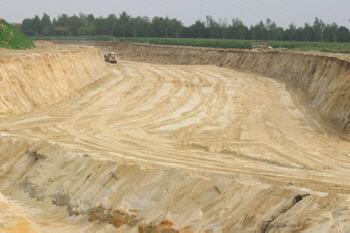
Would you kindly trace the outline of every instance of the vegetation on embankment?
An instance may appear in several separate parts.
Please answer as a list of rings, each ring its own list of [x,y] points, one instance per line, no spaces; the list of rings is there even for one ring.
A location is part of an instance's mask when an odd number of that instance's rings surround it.
[[[35,47],[32,41],[15,27],[4,20],[0,18],[0,47],[4,48],[13,49],[23,49]]]
[[[185,46],[204,47],[221,48],[244,49],[252,49],[251,44],[252,40],[244,40],[222,39],[210,39],[188,38],[158,38],[124,37],[102,36],[72,36],[70,37],[32,37],[33,40],[65,40],[100,41],[129,42],[144,43],[166,45],[178,45]],[[310,51],[315,50],[325,52],[350,53],[350,43],[326,42],[317,42],[295,41],[269,41],[270,46],[273,48],[284,48],[302,51]]]

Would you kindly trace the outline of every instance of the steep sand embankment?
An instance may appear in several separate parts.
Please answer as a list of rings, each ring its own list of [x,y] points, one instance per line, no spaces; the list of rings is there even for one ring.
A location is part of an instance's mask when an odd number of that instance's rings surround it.
[[[39,48],[30,53],[8,51],[2,50],[0,58],[0,117],[5,117],[14,114],[19,114],[30,111],[35,107],[45,106],[45,105],[57,103],[65,99],[69,94],[82,88],[107,75],[109,71],[105,62],[101,59],[96,59],[102,56],[100,50],[90,47],[61,48],[55,47],[44,51]]]
[[[328,121],[337,125],[348,134],[350,133],[350,61],[333,57],[309,54],[295,53],[263,52],[253,52],[234,50],[172,46],[127,43],[105,42],[66,42],[56,41],[56,43],[79,43],[92,45],[97,47],[104,51],[115,51],[121,59],[165,64],[206,65],[218,65],[231,68],[238,69],[245,72],[253,72],[272,77],[285,80],[290,80],[305,92],[310,107],[314,108]]]

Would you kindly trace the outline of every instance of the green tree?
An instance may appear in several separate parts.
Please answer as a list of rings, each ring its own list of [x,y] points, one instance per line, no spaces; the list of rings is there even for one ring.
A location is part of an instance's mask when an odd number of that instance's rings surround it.
[[[37,35],[41,35],[43,27],[42,29],[42,25],[41,20],[38,15],[34,15],[36,16],[34,17],[32,22],[33,24],[33,30]]]
[[[82,25],[78,30],[78,35],[82,36],[85,35],[93,35],[94,32],[93,27],[94,16],[92,14],[88,15],[85,14],[80,12],[79,14],[79,18],[82,24]]]
[[[268,32],[265,25],[263,21],[262,20],[257,24],[255,25],[254,29],[254,33],[256,37],[256,39],[264,40],[268,39]]]
[[[248,32],[248,39],[254,40],[258,38],[256,36],[255,33],[254,26],[251,25]]]
[[[156,37],[169,37],[169,22],[170,20],[167,16],[166,18],[160,17],[154,17],[152,20],[153,36]]]
[[[66,28],[58,26],[58,28],[57,26],[54,30],[54,35],[57,36],[67,36],[68,34],[68,30]]]
[[[232,19],[232,24],[230,28],[231,33],[231,37],[234,39],[247,39],[249,29],[247,28],[239,18],[234,18],[236,19]]]
[[[128,36],[128,32],[130,31],[130,22],[131,16],[129,15],[124,11],[119,15],[118,23],[119,35],[123,37]]]
[[[276,40],[283,40],[284,39],[284,35],[285,31],[284,28],[280,27],[277,27],[276,32]]]
[[[218,23],[215,21],[213,17],[208,15],[207,17],[206,15],[206,27],[208,31],[208,37],[211,38],[220,38],[220,31]]]
[[[41,18],[42,29],[43,27],[42,31],[42,35],[45,36],[49,36],[53,35],[54,29],[53,31],[52,23],[50,17],[50,16],[45,13],[44,12],[42,19]]]
[[[71,34],[71,35],[76,36],[78,35],[78,31],[81,26],[82,26],[82,22],[79,18],[79,17],[75,15],[70,17],[69,16],[67,23],[67,27],[68,29]]]
[[[292,23],[288,26],[290,27],[285,31],[285,35],[284,39],[286,40],[295,41],[298,39],[298,34],[296,26],[294,23]]]
[[[177,20],[176,18],[172,18],[174,19],[170,19],[168,23],[169,25],[170,36],[172,37],[179,38],[180,36],[181,30],[183,26],[182,22]]]
[[[194,27],[195,34],[197,38],[201,38],[205,37],[206,27],[205,28],[205,23],[200,20],[197,20],[195,23],[193,29]]]
[[[226,35],[228,31],[228,23],[226,18],[219,18],[219,19],[218,23],[217,23],[220,35],[221,40],[222,39],[225,39],[226,37]]]
[[[337,32],[338,41],[341,42],[350,42],[350,33],[349,29],[343,26],[340,26],[338,29],[338,34]]]
[[[106,35],[108,31],[107,24],[108,26],[108,22],[107,19],[100,17],[98,18],[96,18],[93,23],[93,30],[95,35]]]
[[[135,37],[139,36],[141,32],[143,27],[145,27],[146,22],[147,24],[147,19],[145,20],[139,16],[138,17],[130,19],[130,30],[133,37]]]
[[[298,28],[292,22],[287,29],[277,26],[275,22],[268,18],[265,23],[261,20],[258,24],[247,27],[238,18],[232,19],[232,24],[228,24],[226,19],[221,18],[217,21],[210,15],[206,16],[206,21],[197,20],[194,24],[187,27],[183,25],[181,21],[175,18],[164,17],[155,17],[151,20],[145,16],[132,17],[124,11],[118,17],[114,14],[109,14],[107,18],[100,17],[96,19],[93,14],[87,15],[79,12],[79,17],[75,15],[70,17],[66,14],[59,15],[56,19],[51,20],[49,15],[44,13],[41,19],[37,14],[36,17],[24,19],[20,25],[20,29],[28,36],[39,36],[43,35],[47,36],[54,35],[58,36],[65,35],[108,35],[126,37],[126,36],[141,37],[166,37],[207,38],[223,38],[265,40],[284,40],[307,41],[315,41],[346,42],[350,41],[349,28],[342,26],[340,27],[336,24],[326,24],[320,19],[316,17],[312,25],[305,23],[303,27]]]
[[[272,21],[268,18],[266,21],[266,29],[268,33],[267,38],[269,40],[276,40],[276,33],[277,27],[276,23]]]
[[[92,25],[95,19],[94,15],[93,14],[89,14],[88,16],[87,14],[87,21],[89,25]]]
[[[27,18],[23,20],[21,25],[21,29],[24,34],[28,36],[34,36],[35,34],[33,24],[33,19]]]
[[[311,41],[313,40],[313,36],[314,32],[313,33],[313,28],[309,23],[305,23],[303,29],[302,27],[302,31],[301,40],[306,41]]]
[[[115,14],[110,14],[107,18],[107,32],[108,32],[107,34],[112,36],[116,36],[117,34],[118,20]]]
[[[44,13],[42,18],[41,21],[43,27],[51,26],[52,24],[50,17],[50,16],[45,13]]]
[[[94,33],[93,27],[91,26],[92,27],[88,26],[83,26],[79,28],[78,31],[78,35],[81,36],[93,35]]]
[[[144,37],[148,37],[152,36],[152,25],[150,20],[147,16],[143,16],[142,18],[141,16],[141,22],[140,20],[141,25],[140,27],[139,36]]]
[[[323,34],[325,29],[325,25],[326,26],[324,22],[316,17],[313,25],[314,33],[314,40],[317,41],[323,41]]]
[[[66,14],[61,14],[63,15],[59,15],[57,18],[56,22],[54,26],[57,27],[62,27],[66,28],[68,23],[68,15]]]
[[[338,25],[335,23],[331,24],[328,24],[326,25],[324,30],[323,37],[325,41],[334,42],[338,41],[337,40],[337,37]]]

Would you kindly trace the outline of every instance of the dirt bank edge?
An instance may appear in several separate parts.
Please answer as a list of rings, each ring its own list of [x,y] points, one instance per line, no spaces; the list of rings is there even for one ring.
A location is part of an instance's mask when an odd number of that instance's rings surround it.
[[[42,52],[28,50],[26,53],[6,55],[0,57],[0,117],[5,117],[30,111],[35,107],[39,107],[60,102],[66,98],[73,92],[78,90],[96,81],[109,74],[108,67],[102,58],[101,51],[95,48],[89,47],[82,47],[73,49],[62,46],[61,50],[52,50],[48,49]]]

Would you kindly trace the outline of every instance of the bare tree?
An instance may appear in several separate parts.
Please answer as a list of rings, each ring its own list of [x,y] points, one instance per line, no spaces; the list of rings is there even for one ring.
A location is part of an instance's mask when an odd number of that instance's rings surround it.
[[[228,29],[228,23],[226,18],[219,18],[218,26],[219,28],[220,34],[222,39],[225,39],[226,33]]]

